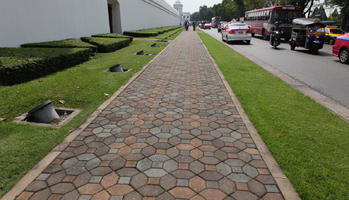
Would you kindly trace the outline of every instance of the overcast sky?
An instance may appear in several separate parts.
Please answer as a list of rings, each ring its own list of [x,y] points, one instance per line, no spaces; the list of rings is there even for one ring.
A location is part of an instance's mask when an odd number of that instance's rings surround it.
[[[212,5],[220,3],[223,1],[221,0],[180,0],[181,2],[184,6],[183,8],[184,12],[188,12],[193,13],[199,11],[199,7],[205,5],[207,5],[209,7],[214,6]],[[164,1],[168,2],[172,7],[176,0],[166,0]]]

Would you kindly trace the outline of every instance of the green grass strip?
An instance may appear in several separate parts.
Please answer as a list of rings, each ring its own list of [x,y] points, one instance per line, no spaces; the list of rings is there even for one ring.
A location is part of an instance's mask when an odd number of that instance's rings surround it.
[[[165,47],[169,43],[157,43],[162,48],[151,48],[153,42],[145,41],[134,41],[131,45],[115,52],[109,53],[99,53],[91,60],[75,67],[35,80],[25,83],[13,86],[0,86],[0,118],[7,118],[6,122],[0,122],[0,197],[6,192],[53,148],[57,145],[68,135],[70,131],[78,127],[100,105],[105,101],[137,72]],[[66,125],[59,129],[16,124],[11,122],[15,117],[27,112],[34,107],[50,98],[55,106],[71,108],[79,108],[84,110],[79,115]],[[103,71],[120,62],[125,67],[132,70],[127,73],[108,73]],[[136,52],[143,49],[145,52],[153,54],[152,56],[136,56]],[[59,100],[65,100],[64,105],[58,103]]]
[[[199,33],[201,38],[218,65],[249,117],[273,155],[293,184],[302,199],[309,200],[342,200],[349,199],[349,125],[342,119],[311,99],[292,88],[279,79],[249,60],[210,36],[203,33]],[[281,132],[286,136],[278,136]]]

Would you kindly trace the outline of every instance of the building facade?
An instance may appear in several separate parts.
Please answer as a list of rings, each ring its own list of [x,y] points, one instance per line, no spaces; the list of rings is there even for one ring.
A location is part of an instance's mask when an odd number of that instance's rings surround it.
[[[78,38],[95,34],[110,33],[110,32],[121,33],[127,31],[176,25],[180,24],[178,11],[172,7],[163,0],[0,0],[0,47],[17,47],[22,44],[26,43],[59,40],[70,38]]]
[[[180,25],[183,25],[184,24],[183,15],[183,4],[179,1],[181,0],[177,0],[173,6],[178,12],[179,15],[178,18],[180,21]]]
[[[184,23],[186,21],[190,21],[190,16],[191,16],[189,12],[183,12],[183,16],[182,16]]]

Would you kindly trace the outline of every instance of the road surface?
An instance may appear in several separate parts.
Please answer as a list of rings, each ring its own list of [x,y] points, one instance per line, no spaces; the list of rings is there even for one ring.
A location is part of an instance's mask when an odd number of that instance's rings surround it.
[[[325,45],[318,55],[309,54],[306,49],[300,48],[296,48],[296,51],[291,51],[288,43],[282,43],[278,49],[273,49],[268,42],[258,38],[253,38],[250,45],[239,43],[231,43],[230,46],[243,55],[253,56],[262,62],[275,68],[299,81],[304,83],[310,87],[330,98],[349,108],[349,65],[345,65],[338,62],[338,58],[332,56],[332,46]],[[215,28],[210,30],[205,30],[205,32],[221,41],[221,34],[219,34]]]

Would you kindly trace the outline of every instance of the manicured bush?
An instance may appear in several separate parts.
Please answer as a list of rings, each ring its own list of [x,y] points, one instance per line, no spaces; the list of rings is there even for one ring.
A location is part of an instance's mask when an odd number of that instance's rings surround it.
[[[123,35],[126,35],[134,37],[148,37],[157,36],[158,34],[158,32],[148,32],[132,31],[127,31],[123,33],[125,34]]]
[[[29,81],[42,76],[79,64],[88,60],[92,52],[92,48],[0,48],[0,62],[2,63],[0,66],[0,85],[11,85],[24,82]]]
[[[32,47],[49,48],[91,48],[95,52],[97,51],[97,47],[94,45],[84,42],[79,39],[67,39],[65,40],[53,41],[36,43],[32,43],[22,44],[21,47]]]
[[[106,33],[108,34],[104,34],[92,35],[92,37],[96,37],[109,38],[126,38],[130,39],[131,43],[133,41],[133,37],[128,36],[124,35],[122,35],[115,33]]]
[[[124,36],[125,35],[136,37],[149,37],[156,36],[160,34],[162,34],[166,32],[178,29],[182,27],[183,26],[172,26],[168,27],[164,27],[151,29],[147,29],[134,31],[128,31],[124,32]]]
[[[82,40],[97,46],[98,50],[98,52],[112,52],[125,47],[129,45],[131,42],[129,38],[111,38],[93,37],[84,37],[80,39]]]

